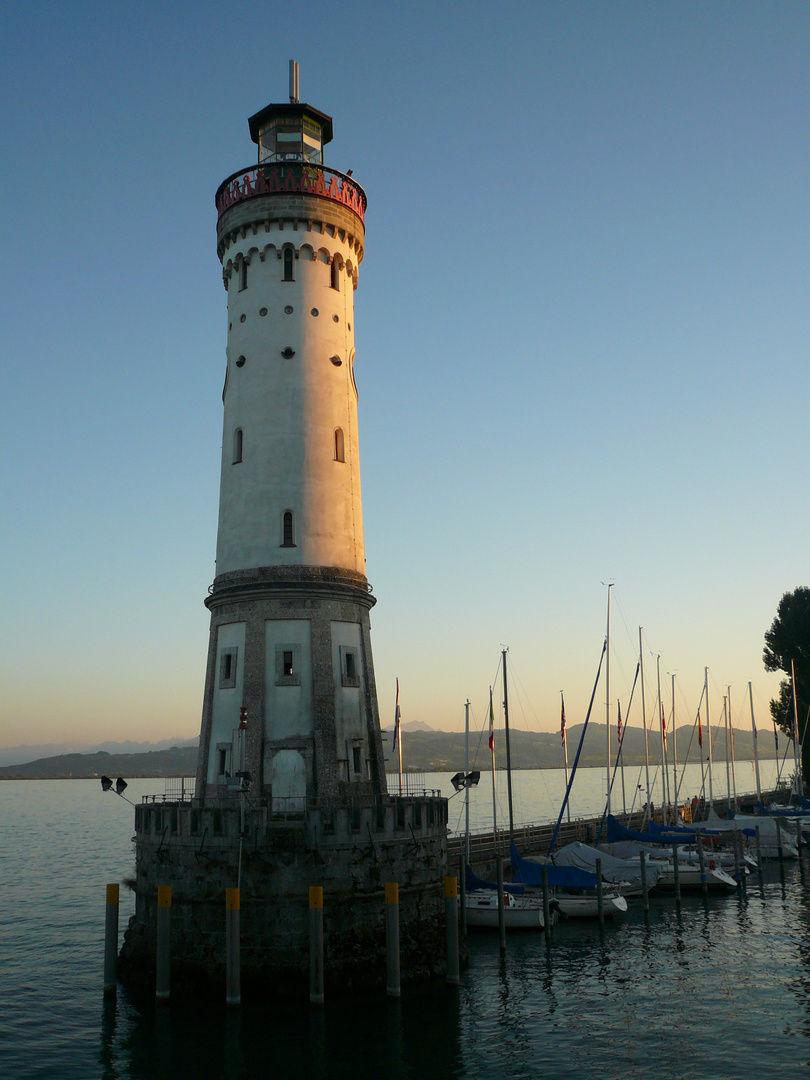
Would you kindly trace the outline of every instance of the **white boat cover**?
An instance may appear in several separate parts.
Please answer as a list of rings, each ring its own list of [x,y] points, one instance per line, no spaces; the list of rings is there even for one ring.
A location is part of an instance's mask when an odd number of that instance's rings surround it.
[[[641,870],[637,856],[630,858],[622,858],[604,851],[590,847],[580,842],[573,842],[555,853],[555,862],[559,865],[576,866],[595,873],[596,858],[602,860],[602,878],[615,883],[627,882],[634,888],[641,888]],[[662,870],[647,863],[646,874],[648,887],[652,888]]]

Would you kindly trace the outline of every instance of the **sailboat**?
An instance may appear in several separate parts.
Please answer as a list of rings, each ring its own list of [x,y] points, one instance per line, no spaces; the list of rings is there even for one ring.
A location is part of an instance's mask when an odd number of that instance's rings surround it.
[[[468,857],[466,872],[466,922],[468,927],[479,927],[495,929],[500,928],[499,895],[499,885],[477,877],[470,868]],[[502,885],[504,925],[506,929],[544,929],[543,895],[527,890],[524,885],[511,883]],[[493,835],[497,836],[497,806],[495,773],[494,718],[492,691],[490,687],[489,722],[489,746],[492,770]],[[508,703],[506,673],[506,649],[502,652],[503,665],[504,705],[507,736],[507,773],[509,794],[510,840],[513,832],[511,778],[511,766],[508,737]],[[467,749],[467,766],[469,755],[469,706],[467,706],[465,725]],[[469,815],[467,806],[466,828],[467,846],[469,853]],[[465,783],[468,801],[470,784]],[[466,779],[472,777],[468,770]]]

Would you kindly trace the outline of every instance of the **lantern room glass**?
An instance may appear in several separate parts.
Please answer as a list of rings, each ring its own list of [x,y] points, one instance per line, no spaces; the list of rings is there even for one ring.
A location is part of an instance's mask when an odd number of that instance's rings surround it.
[[[307,116],[290,118],[275,118],[261,129],[259,141],[259,163],[274,161],[305,161],[319,164],[323,163],[323,150],[322,127],[318,122]]]

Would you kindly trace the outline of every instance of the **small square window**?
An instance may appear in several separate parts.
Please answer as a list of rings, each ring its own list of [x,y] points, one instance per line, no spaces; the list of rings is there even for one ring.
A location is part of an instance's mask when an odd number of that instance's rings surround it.
[[[235,646],[222,649],[220,656],[220,667],[219,688],[223,689],[228,688],[234,688],[236,685],[236,676],[238,649]]]
[[[302,654],[300,645],[292,644],[281,644],[275,646],[275,685],[280,686],[301,686],[301,672]]]
[[[340,651],[341,677],[341,684],[345,687],[360,687],[359,657],[357,648],[341,646]]]

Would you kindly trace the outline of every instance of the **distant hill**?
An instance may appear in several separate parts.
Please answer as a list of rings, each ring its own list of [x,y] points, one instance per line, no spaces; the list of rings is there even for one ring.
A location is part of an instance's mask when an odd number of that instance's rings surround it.
[[[457,771],[465,767],[465,738],[463,732],[405,732],[403,738],[403,768],[417,771]],[[563,768],[564,754],[559,732],[534,732],[510,729],[511,762],[514,769]],[[606,752],[605,725],[591,722],[588,727],[579,763],[583,767],[600,767],[604,765]],[[644,732],[637,728],[628,728],[624,737],[622,758],[625,765],[644,765]],[[470,767],[487,772],[492,766],[487,733],[470,736]],[[700,763],[700,754],[696,734],[690,747],[691,729],[676,734],[678,764],[684,763],[688,749],[688,763]],[[753,757],[753,740],[751,731],[735,728],[733,732],[735,761],[751,761]],[[569,764],[573,765],[583,725],[571,725],[566,730]],[[649,758],[651,766],[661,761],[661,739],[658,733],[648,732]],[[713,757],[715,762],[726,760],[724,731],[713,731]],[[505,768],[505,731],[495,729],[496,767]],[[775,756],[773,740],[759,737],[759,758],[771,759]],[[389,731],[384,734],[384,749],[388,770],[394,769],[395,763]],[[616,730],[611,732],[612,757],[616,755]],[[672,761],[673,744],[671,734],[667,740],[669,760]],[[704,761],[708,755],[708,737],[704,731]],[[779,744],[784,749],[783,736]]]
[[[198,750],[196,746],[174,747],[164,750],[127,754],[113,754],[103,751],[90,754],[65,754],[0,768],[0,779],[96,778],[106,774],[114,778],[120,775],[126,779],[139,778],[193,776],[196,772]]]
[[[169,749],[174,746],[184,747],[197,744],[200,739],[176,736],[154,742],[129,740],[119,741],[110,740],[96,743],[74,741],[62,743],[52,743],[35,745],[23,744],[12,747],[0,748],[0,767],[26,763],[52,757],[68,755],[89,755],[102,751],[112,754],[134,754]]]
[[[113,753],[105,752],[64,754],[42,758],[22,764],[0,767],[0,779],[47,778],[94,778],[102,775],[132,777],[175,777],[195,775],[198,751],[196,744],[138,753]],[[434,730],[415,723],[403,726],[403,768],[414,771],[454,773],[464,768],[465,756],[464,733]],[[564,760],[559,732],[531,732],[514,729],[510,734],[512,768],[517,769],[563,768]],[[602,767],[605,761],[605,725],[590,722],[579,762],[583,767]],[[623,759],[625,765],[638,766],[644,764],[644,738],[641,729],[629,728],[624,736]],[[491,761],[487,735],[476,733],[470,740],[470,767],[487,772]],[[699,763],[700,759],[696,735],[690,742],[691,730],[685,730],[677,735],[678,763],[683,764],[689,748],[689,763]],[[735,760],[752,761],[752,735],[750,731],[734,728]],[[572,725],[567,729],[569,764],[573,765],[583,725]],[[726,760],[724,731],[714,731],[713,756],[715,764]],[[648,736],[650,765],[657,765],[661,759],[660,735],[650,732]],[[505,734],[503,730],[495,730],[496,767],[505,768]],[[396,764],[392,744],[392,729],[382,732],[387,769],[393,770]],[[759,757],[764,760],[775,757],[773,739],[759,738]],[[615,761],[616,739],[615,730],[612,735],[612,753]],[[708,754],[708,741],[704,732],[704,761]],[[668,740],[668,752],[672,761],[672,736]],[[783,751],[785,745],[783,736],[779,741]]]

